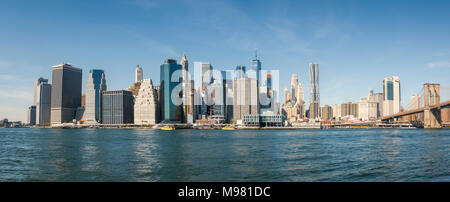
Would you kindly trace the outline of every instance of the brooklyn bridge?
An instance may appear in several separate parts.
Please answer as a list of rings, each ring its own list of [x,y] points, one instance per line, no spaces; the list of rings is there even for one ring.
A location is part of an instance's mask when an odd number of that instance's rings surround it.
[[[450,99],[442,102],[440,101],[441,95],[441,88],[440,84],[434,83],[425,83],[421,94],[423,98],[424,103],[423,107],[414,108],[406,110],[401,111],[397,113],[381,117],[380,120],[385,123],[393,123],[405,121],[409,121],[425,128],[442,128],[444,124],[449,124]],[[416,106],[417,103],[410,103],[411,106]]]

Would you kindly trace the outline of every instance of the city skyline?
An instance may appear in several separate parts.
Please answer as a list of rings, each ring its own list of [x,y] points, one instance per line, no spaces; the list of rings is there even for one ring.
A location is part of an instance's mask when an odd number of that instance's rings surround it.
[[[254,49],[257,49],[262,69],[280,69],[280,78],[288,78],[295,73],[306,92],[310,89],[308,77],[308,63],[320,63],[320,106],[356,102],[367,94],[369,88],[382,93],[382,81],[385,77],[400,76],[402,85],[401,94],[403,108],[408,105],[410,96],[418,93],[425,82],[437,82],[444,86],[449,86],[450,53],[448,36],[450,32],[449,23],[445,21],[449,2],[442,2],[439,6],[417,2],[408,2],[409,6],[399,10],[400,14],[394,14],[406,2],[394,2],[384,5],[373,5],[375,11],[360,21],[356,19],[371,7],[371,3],[329,3],[323,6],[302,2],[292,2],[288,5],[252,5],[259,8],[259,12],[245,12],[246,2],[176,2],[179,15],[161,22],[147,22],[141,19],[147,19],[167,8],[162,1],[151,4],[136,4],[119,1],[111,3],[106,10],[94,10],[102,5],[97,2],[83,2],[74,7],[87,16],[78,19],[70,11],[60,19],[54,17],[59,13],[58,9],[71,7],[73,2],[57,3],[46,8],[39,5],[20,5],[14,2],[7,2],[0,7],[1,19],[9,19],[13,21],[0,21],[4,30],[0,34],[0,42],[5,45],[0,48],[0,86],[2,90],[0,94],[0,118],[25,121],[27,108],[33,103],[33,83],[39,76],[51,80],[51,66],[63,62],[70,62],[83,70],[82,93],[86,92],[87,71],[91,69],[103,69],[108,77],[108,89],[124,89],[133,83],[136,64],[140,64],[144,71],[143,79],[150,78],[159,86],[159,66],[165,58],[180,60],[182,53],[188,54],[190,67],[197,61],[209,61],[214,68],[220,70],[230,69],[241,64],[250,68]],[[174,33],[174,27],[183,31],[182,24],[199,35]],[[93,10],[108,14],[91,23],[87,21],[94,14]],[[31,32],[34,20],[40,20],[42,29]],[[111,23],[118,20],[127,28],[123,32]],[[290,86],[290,79],[280,81],[280,90]],[[308,15],[319,9],[329,16]],[[212,11],[202,14],[194,12],[206,7]],[[305,13],[297,15],[292,8],[303,8]],[[64,21],[67,25],[62,32],[51,28],[62,26]],[[232,30],[241,27],[251,30],[245,33]],[[122,19],[112,16],[112,12],[122,13]],[[159,30],[168,31],[167,36],[156,34]],[[127,16],[135,10],[137,17]],[[285,14],[275,14],[280,10],[286,10]],[[213,16],[212,21],[204,20],[209,16]],[[268,43],[264,43],[270,36],[274,36]],[[309,94],[305,93],[305,100],[309,100]],[[92,27],[92,32],[82,32]],[[51,13],[48,9],[54,9],[57,13]],[[261,13],[267,13],[269,17],[263,17]],[[315,27],[313,17],[318,19]],[[184,17],[184,22],[175,22]],[[118,32],[109,34],[111,29]],[[231,34],[224,31],[231,29]],[[148,1],[131,1],[135,3]],[[432,35],[426,33],[431,29]],[[16,93],[8,93],[12,89]]]

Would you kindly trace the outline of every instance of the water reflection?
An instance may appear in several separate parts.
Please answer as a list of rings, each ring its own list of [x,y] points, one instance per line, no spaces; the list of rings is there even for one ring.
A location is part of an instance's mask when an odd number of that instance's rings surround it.
[[[393,129],[323,130],[251,130],[247,131],[187,130],[164,131],[136,129],[84,129],[80,130],[52,129],[0,129],[0,169],[0,181],[179,181],[429,181],[449,179],[450,145],[449,130],[397,130]]]

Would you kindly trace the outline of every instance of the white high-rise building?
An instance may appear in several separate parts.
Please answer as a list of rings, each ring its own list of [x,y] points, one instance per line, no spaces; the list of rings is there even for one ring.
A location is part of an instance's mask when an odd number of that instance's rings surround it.
[[[155,88],[154,88],[150,79],[144,79],[141,84],[138,95],[135,97],[134,110],[134,124],[143,125],[151,124],[153,125],[159,122],[158,107],[158,96]]]
[[[137,83],[143,80],[143,70],[138,64],[135,70],[135,83]]]
[[[244,115],[251,114],[259,114],[258,88],[257,83],[259,82],[255,79],[249,78],[239,78],[234,81],[234,94],[233,117],[235,123],[239,120],[242,120]]]
[[[401,93],[399,77],[395,76],[391,77],[388,77],[383,80],[383,116],[385,116],[393,114],[400,112]]]
[[[333,108],[333,117],[336,119],[334,120],[339,120],[341,116],[341,109],[336,103]]]
[[[84,120],[86,124],[94,124],[101,123],[101,106],[102,92],[107,90],[105,75],[103,70],[94,69],[90,71],[86,87],[86,102],[83,117],[82,119]]]
[[[296,91],[296,97],[297,103],[303,104],[304,102],[304,96],[303,87],[301,83],[300,82],[297,86]]]
[[[293,103],[297,103],[296,102],[298,98],[297,99],[297,95],[298,89],[297,91],[298,85],[298,78],[297,74],[293,74],[291,77],[291,95]]]
[[[377,101],[372,89],[369,89],[369,92],[367,98],[362,98],[358,103],[358,118],[365,121],[372,121],[377,119],[379,115],[379,105],[378,101]]]

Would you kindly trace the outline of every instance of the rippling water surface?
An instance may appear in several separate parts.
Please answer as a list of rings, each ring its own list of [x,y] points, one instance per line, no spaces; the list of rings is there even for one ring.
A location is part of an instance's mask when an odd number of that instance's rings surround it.
[[[231,131],[209,130],[185,130],[167,131],[136,129],[0,129],[0,181],[450,181],[450,129],[434,130],[406,129],[294,130],[239,130]]]

